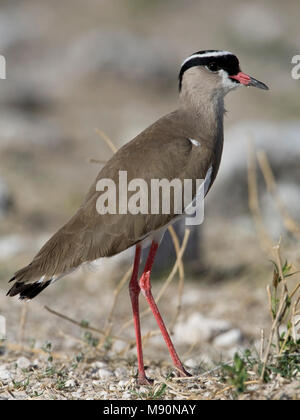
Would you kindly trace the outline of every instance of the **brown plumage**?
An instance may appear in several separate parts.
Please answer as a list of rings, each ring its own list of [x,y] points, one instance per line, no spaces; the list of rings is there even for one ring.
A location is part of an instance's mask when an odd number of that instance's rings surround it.
[[[201,137],[201,120],[194,120],[186,110],[180,109],[162,118],[145,130],[133,140],[120,148],[101,170],[78,211],[65,225],[54,234],[42,248],[29,265],[16,272],[12,279],[15,283],[8,293],[11,297],[20,293],[20,298],[32,298],[56,279],[70,272],[85,262],[92,261],[101,257],[108,257],[116,254],[134,245],[151,232],[161,228],[168,223],[176,216],[174,213],[153,215],[111,214],[99,215],[96,209],[96,202],[100,193],[96,189],[97,180],[104,178],[110,178],[118,184],[119,170],[128,172],[128,182],[135,178],[143,178],[149,186],[152,178],[171,180],[175,178],[204,179],[208,169],[212,165],[214,169],[213,180],[219,167],[220,153],[214,155],[214,143],[218,140],[211,137]],[[201,148],[193,146],[189,138],[196,139],[201,143]],[[44,276],[43,280],[32,288],[32,284],[38,281]],[[222,142],[219,138],[219,153],[222,148]],[[191,124],[187,124],[187,118],[191,119]]]

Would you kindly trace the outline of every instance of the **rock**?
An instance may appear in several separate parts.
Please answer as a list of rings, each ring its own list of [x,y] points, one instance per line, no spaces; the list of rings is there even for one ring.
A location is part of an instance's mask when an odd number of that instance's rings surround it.
[[[184,362],[184,365],[188,367],[189,368],[195,368],[200,364],[194,359],[188,359],[188,360]]]
[[[125,368],[121,367],[117,367],[114,372],[116,377],[119,378],[123,378],[128,376],[127,371]]]
[[[75,387],[76,384],[74,380],[72,379],[68,380],[65,382],[65,387],[70,388]]]
[[[0,380],[2,381],[6,381],[10,379],[11,379],[11,373],[7,370],[7,366],[5,365],[0,365]]]
[[[98,397],[106,398],[108,396],[108,392],[106,391],[100,391],[98,395],[100,396]]]
[[[140,386],[139,389],[139,393],[143,394],[144,392],[144,394],[148,394],[149,390],[149,388],[144,386]]]
[[[196,288],[192,288],[190,289],[186,288],[184,291],[182,298],[182,304],[188,306],[192,306],[196,304],[200,301],[201,297],[201,291]]]
[[[98,375],[100,379],[107,379],[115,375],[114,374],[112,371],[111,371],[107,369],[101,368],[100,370],[99,368]]]
[[[35,369],[37,369],[38,368],[40,363],[39,359],[34,359],[31,364],[31,366]]]
[[[113,345],[113,348],[114,352],[118,353],[123,351],[126,347],[127,345],[124,341],[120,340],[116,340]]]
[[[198,313],[193,313],[185,322],[181,322],[176,325],[174,329],[175,339],[179,342],[192,344],[199,341],[209,341],[219,334],[226,331],[230,330],[230,324],[226,321],[222,320],[218,320],[207,318]]]
[[[213,345],[220,347],[223,347],[227,348],[235,346],[241,343],[243,336],[240,330],[238,329],[232,329],[228,331],[217,336],[213,341]]]
[[[80,399],[81,397],[81,393],[80,393],[76,391],[77,392],[72,392],[72,397],[76,399]]]
[[[31,362],[25,357],[21,357],[17,360],[17,364],[18,368],[23,369],[28,369],[31,364]]]
[[[105,368],[108,365],[104,362],[100,361],[95,361],[97,362],[93,362],[91,365],[92,368],[95,369]]]
[[[121,380],[118,382],[118,386],[122,388],[123,388],[128,384],[128,380]]]

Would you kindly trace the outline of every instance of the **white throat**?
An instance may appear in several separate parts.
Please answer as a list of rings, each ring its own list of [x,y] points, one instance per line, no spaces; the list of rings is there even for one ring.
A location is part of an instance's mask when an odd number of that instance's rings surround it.
[[[237,88],[238,87],[242,85],[239,83],[234,82],[228,75],[228,73],[222,69],[218,72],[222,80],[222,87],[224,90],[224,95],[225,95],[230,91]]]

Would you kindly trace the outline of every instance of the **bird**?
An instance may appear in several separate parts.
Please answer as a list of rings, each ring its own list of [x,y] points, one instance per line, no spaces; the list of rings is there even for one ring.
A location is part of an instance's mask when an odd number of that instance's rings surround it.
[[[130,141],[121,147],[101,169],[79,208],[72,218],[48,240],[29,264],[16,272],[10,281],[14,282],[6,295],[11,296],[19,295],[20,299],[31,300],[50,285],[72,272],[83,264],[102,258],[116,255],[131,247],[136,247],[131,278],[129,282],[129,293],[132,309],[136,340],[138,373],[137,380],[140,385],[149,385],[154,381],[146,376],[143,356],[139,309],[139,300],[140,292],[144,296],[152,311],[165,341],[177,374],[181,376],[191,376],[179,358],[151,291],[151,271],[159,245],[168,226],[179,219],[173,205],[167,215],[160,211],[155,214],[143,212],[131,213],[127,211],[101,212],[97,211],[97,202],[102,193],[97,187],[99,181],[109,179],[118,187],[120,172],[126,173],[128,180],[143,179],[148,187],[153,179],[204,180],[204,196],[208,193],[216,178],[220,164],[223,146],[224,97],[229,92],[241,86],[269,89],[265,84],[241,71],[239,61],[235,54],[224,50],[201,50],[190,55],[182,62],[178,76],[179,98],[177,109],[161,117]],[[139,270],[142,250],[150,246],[143,273],[139,277]],[[194,184],[191,199],[195,199],[198,191]],[[181,217],[186,216],[183,210]]]

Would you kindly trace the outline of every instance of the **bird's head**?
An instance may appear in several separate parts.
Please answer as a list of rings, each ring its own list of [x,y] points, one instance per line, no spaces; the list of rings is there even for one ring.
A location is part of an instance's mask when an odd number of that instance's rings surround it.
[[[201,90],[207,91],[211,90],[215,92],[216,90],[224,94],[233,89],[239,86],[253,86],[262,89],[268,90],[268,88],[265,84],[242,72],[240,68],[238,58],[231,52],[219,50],[206,50],[202,51],[199,51],[186,58],[182,64],[179,75],[179,90],[181,91],[185,85],[191,85],[191,89],[195,89],[198,85]]]

